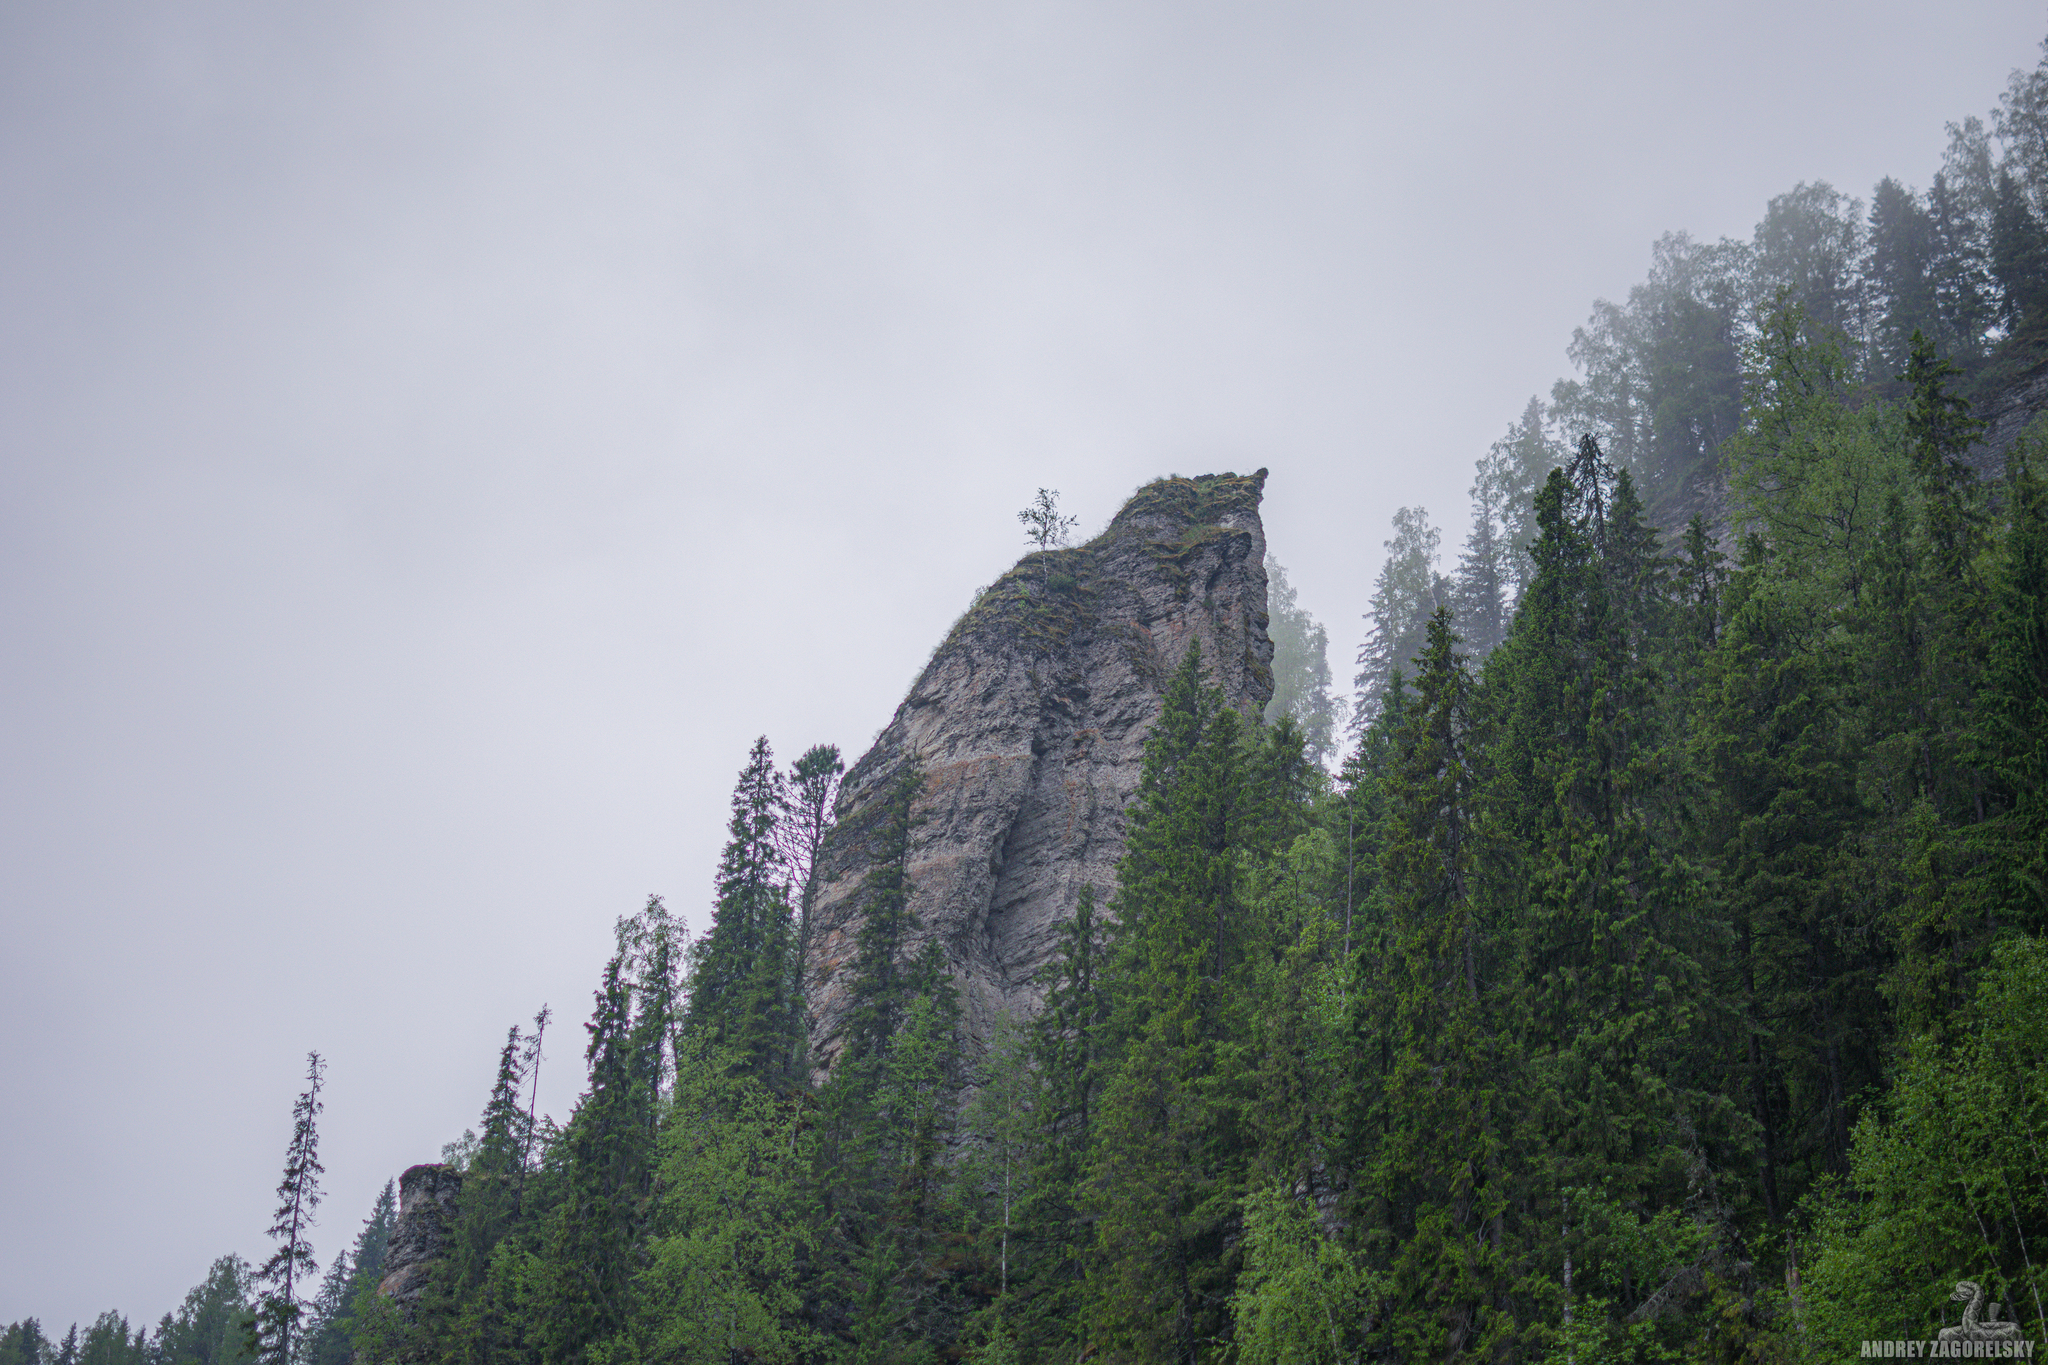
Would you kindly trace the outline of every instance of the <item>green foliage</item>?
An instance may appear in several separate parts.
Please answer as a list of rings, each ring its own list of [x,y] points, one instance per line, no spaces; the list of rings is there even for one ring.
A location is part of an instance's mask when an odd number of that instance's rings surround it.
[[[800,1193],[810,1174],[801,1140],[801,1107],[751,1076],[730,1057],[704,1051],[680,1060],[673,1093],[663,1113],[657,1205],[647,1250],[635,1287],[636,1309],[620,1333],[591,1351],[594,1363],[658,1360],[690,1365],[742,1358],[767,1362],[795,1361],[812,1342],[795,1318],[801,1302],[796,1271],[804,1233]]]
[[[1051,935],[1036,1018],[1002,1016],[971,1056],[942,946],[912,910],[924,774],[912,763],[862,791],[839,835],[863,854],[844,1028],[809,1056],[805,1002],[818,858],[843,764],[822,745],[782,775],[760,740],[736,784],[711,929],[691,950],[659,900],[622,924],[589,1027],[587,1092],[561,1130],[532,1112],[539,1035],[510,1031],[478,1127],[453,1147],[465,1180],[447,1255],[411,1318],[374,1291],[392,1221],[389,1189],[351,1252],[335,1259],[298,1341],[306,1361],[562,1362],[697,1361],[1787,1361],[1837,1358],[1864,1338],[1928,1336],[1968,1278],[2048,1336],[2033,1251],[2048,1228],[2048,507],[2039,434],[2020,441],[1997,487],[1975,477],[1970,387],[2030,365],[2048,295],[2047,64],[2016,76],[1990,135],[1965,119],[1926,192],[1887,179],[1863,206],[1822,183],[1774,198],[1749,242],[1659,241],[1648,280],[1573,336],[1576,377],[1530,405],[1476,471],[1473,532],[1449,581],[1425,514],[1401,508],[1375,590],[1352,749],[1331,779],[1326,640],[1269,561],[1276,692],[1262,720],[1228,705],[1193,646],[1161,688],[1109,906],[1084,884]],[[1176,586],[1255,509],[1264,473],[1149,483],[1096,542],[1070,549],[1050,493],[1029,517],[1039,549],[984,592],[956,627],[1032,656],[1090,625],[1105,556],[1137,550]],[[227,1257],[156,1332],[154,1359],[224,1365],[243,1359],[252,1272]],[[0,1336],[0,1357],[136,1358],[141,1338],[111,1313],[57,1345],[30,1319]],[[307,1262],[290,1255],[276,1305],[297,1299]],[[267,1347],[275,1357],[297,1318],[273,1305]],[[1733,570],[1715,538],[1721,518],[1741,542]],[[1714,466],[1727,469],[1732,507],[1708,495]]]
[[[396,1220],[395,1182],[387,1181],[352,1248],[336,1256],[321,1284],[305,1339],[305,1358],[309,1365],[349,1365],[354,1349],[353,1338],[358,1306],[373,1298],[381,1276],[385,1251]]]
[[[734,790],[726,845],[718,868],[712,928],[690,951],[689,1001],[684,1023],[702,1049],[727,1053],[752,1076],[775,1083],[787,1083],[802,1021],[794,925],[784,879],[784,856],[775,834],[788,801],[788,788],[765,737],[756,740]],[[813,771],[808,779],[815,785],[821,775]]]
[[[1866,1112],[1858,1124],[1848,1179],[1815,1192],[1818,1250],[1805,1282],[1809,1328],[1824,1349],[1849,1350],[1862,1338],[1928,1337],[1942,1320],[1953,1285],[1965,1279],[1979,1283],[2038,1339],[2048,1336],[2041,1271],[2030,1257],[2048,1231],[2048,1020],[2048,945],[2031,937],[2001,943],[1972,1003],[1968,1030],[1951,1046],[1923,1037],[1911,1047],[1881,1110]]]
[[[1361,731],[1376,714],[1394,671],[1407,668],[1423,646],[1428,618],[1451,596],[1451,584],[1436,571],[1441,533],[1430,525],[1427,511],[1420,507],[1399,508],[1393,516],[1394,535],[1382,544],[1387,555],[1376,578],[1368,612],[1369,634],[1358,655],[1353,712],[1353,729]]]
[[[1985,775],[1986,817],[1974,832],[1985,909],[2000,922],[2038,933],[2048,926],[2048,485],[2036,463],[2043,460],[2044,441],[2030,432],[2015,446],[2006,487],[2009,527],[1991,562],[1985,625],[1985,667],[1974,722],[1966,742],[1968,765]]]
[[[248,1342],[247,1326],[251,1318],[256,1282],[254,1269],[238,1256],[226,1255],[212,1263],[204,1280],[190,1290],[177,1310],[164,1316],[155,1334],[155,1348],[169,1365],[238,1365],[255,1358]]]
[[[1246,1365],[1339,1365],[1359,1358],[1362,1333],[1387,1289],[1384,1279],[1364,1270],[1346,1250],[1317,1226],[1313,1210],[1282,1187],[1256,1190],[1245,1199],[1244,1269],[1231,1300],[1237,1358]]]

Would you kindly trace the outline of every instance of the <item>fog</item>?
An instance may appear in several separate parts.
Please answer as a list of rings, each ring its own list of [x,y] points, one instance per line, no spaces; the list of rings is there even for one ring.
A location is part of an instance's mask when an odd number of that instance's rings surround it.
[[[1347,678],[1391,512],[1422,503],[1457,543],[1473,459],[1568,366],[1563,348],[1595,297],[1624,295],[1664,230],[1746,237],[1769,196],[1818,177],[1862,197],[1886,173],[1924,187],[1951,121],[1986,111],[2047,30],[2038,4],[1979,3],[1941,17],[1907,3],[1726,5],[942,4],[125,4],[23,0],[0,9],[0,1080],[5,1099],[0,1324],[33,1313],[53,1332],[111,1307],[153,1324],[226,1251],[259,1257],[307,1049],[328,1057],[320,1260],[348,1243],[384,1181],[475,1124],[507,1025],[554,1006],[541,1106],[564,1118],[581,1084],[581,1028],[615,920],[656,892],[701,927],[734,773],[761,732],[786,760],[817,741],[860,754],[954,616],[1025,548],[1014,514],[1044,485],[1092,531],[1150,477],[1269,466],[1267,532]]]

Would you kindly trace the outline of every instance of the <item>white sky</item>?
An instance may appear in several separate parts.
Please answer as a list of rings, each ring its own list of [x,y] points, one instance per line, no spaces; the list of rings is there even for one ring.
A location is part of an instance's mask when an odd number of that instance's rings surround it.
[[[1556,376],[1591,301],[1640,281],[1659,232],[1747,236],[1769,196],[1816,177],[1863,197],[1885,173],[1925,186],[1949,121],[1989,110],[2011,67],[2034,64],[2048,9],[2028,3],[1467,4],[897,3],[270,4],[17,0],[0,9],[0,1100],[0,1323],[34,1313],[53,1331],[111,1306],[152,1324],[226,1250],[259,1258],[306,1049],[329,1056],[321,1260],[350,1240],[382,1182],[476,1121],[505,1028],[549,1001],[558,1014],[542,1105],[563,1117],[580,1085],[581,1029],[615,918],[655,891],[701,926],[733,776],[762,731],[786,760],[819,740],[861,753],[954,615],[1024,548],[1013,513],[1047,485],[1093,530],[1151,476],[1269,466],[1267,532],[1347,676],[1390,514],[1420,502],[1460,541],[1472,461]]]

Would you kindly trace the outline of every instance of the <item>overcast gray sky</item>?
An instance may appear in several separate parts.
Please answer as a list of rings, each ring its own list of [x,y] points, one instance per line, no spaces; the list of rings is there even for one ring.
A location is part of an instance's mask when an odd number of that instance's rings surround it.
[[[1951,120],[1984,113],[2048,28],[2039,3],[1406,4],[1028,3],[251,3],[15,0],[0,9],[0,696],[0,1323],[33,1313],[54,1329],[112,1307],[153,1323],[226,1250],[259,1257],[306,1050],[329,1056],[321,1260],[351,1239],[381,1183],[475,1123],[507,1025],[556,1007],[543,1106],[565,1116],[580,1085],[581,1030],[614,919],[656,891],[701,926],[733,777],[759,732],[787,759],[819,740],[861,753],[956,612],[1023,549],[1014,512],[1047,485],[1093,530],[1151,476],[1269,465],[1267,532],[1348,674],[1390,513],[1419,501],[1459,540],[1472,461],[1555,377],[1593,297],[1624,295],[1663,230],[1747,236],[1769,196],[1816,177],[1864,197],[1885,173],[1925,186]]]

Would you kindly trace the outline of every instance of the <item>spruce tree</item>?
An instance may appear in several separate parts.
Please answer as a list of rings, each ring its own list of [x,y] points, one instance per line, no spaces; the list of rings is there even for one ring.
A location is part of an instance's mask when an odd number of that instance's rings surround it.
[[[1032,1058],[1039,1083],[1032,1117],[1037,1128],[1022,1211],[1031,1241],[1014,1276],[1022,1303],[1005,1315],[1026,1348],[1064,1353],[1079,1352],[1084,1338],[1082,1310],[1086,1260],[1092,1229],[1087,1217],[1084,1185],[1094,1128],[1107,1000],[1100,981],[1105,932],[1092,884],[1082,884],[1072,917],[1057,925],[1054,952],[1039,976],[1046,992],[1040,1014],[1029,1024]]]
[[[655,1137],[661,1077],[661,1037],[669,1026],[656,991],[641,992],[633,976],[635,940],[646,938],[642,922],[621,921],[618,949],[606,966],[587,1031],[588,1088],[561,1137],[563,1194],[542,1236],[531,1289],[530,1331],[542,1357],[560,1361],[584,1361],[593,1347],[627,1327],[633,1308],[634,1284],[654,1193]]]
[[[1517,1268],[1506,1223],[1522,1192],[1510,1178],[1504,1146],[1520,1109],[1513,1044],[1500,1017],[1505,952],[1500,927],[1482,922],[1475,897],[1477,753],[1472,684],[1447,610],[1435,614],[1383,788],[1386,815],[1382,864],[1393,976],[1387,1017],[1360,1020],[1388,1030],[1378,1047],[1391,1050],[1391,1064],[1369,1107],[1354,1159],[1354,1195],[1371,1224],[1368,1237],[1389,1239],[1394,1293],[1386,1329],[1390,1346],[1399,1355],[1511,1354],[1525,1337],[1528,1324],[1506,1310]]]
[[[494,1258],[519,1223],[526,1151],[530,1143],[529,1118],[520,1102],[528,1044],[517,1025],[512,1025],[501,1051],[497,1072],[483,1113],[474,1152],[465,1170],[454,1223],[445,1293],[453,1300],[443,1310],[441,1353],[449,1361],[479,1362],[515,1359],[518,1355],[518,1327],[509,1320],[516,1312],[501,1284],[493,1283]]]
[[[0,1365],[43,1365],[52,1346],[35,1317],[28,1317],[20,1321],[9,1324],[0,1334]]]
[[[1147,741],[1118,882],[1110,1031],[1118,1054],[1106,1073],[1092,1164],[1098,1274],[1090,1325],[1106,1349],[1159,1360],[1193,1361],[1222,1328],[1232,1269],[1227,1255],[1248,1162],[1240,1098],[1219,1065],[1224,1047],[1247,1023],[1234,1008],[1245,986],[1249,930],[1237,899],[1241,836],[1248,811],[1241,723],[1203,676],[1198,642],[1192,643],[1166,690],[1163,710]]]
[[[848,991],[851,1007],[829,1078],[820,1093],[814,1164],[824,1257],[831,1267],[821,1290],[846,1306],[834,1325],[856,1360],[917,1360],[957,1337],[967,1310],[944,1263],[946,1244],[958,1226],[946,1153],[951,1145],[961,1078],[957,1071],[959,1006],[940,943],[921,935],[908,868],[924,775],[913,761],[896,772],[861,818],[873,862],[857,894],[861,921]]]
[[[1691,753],[1711,794],[1698,815],[1694,839],[1718,874],[1722,910],[1734,938],[1725,968],[1736,1025],[1732,1080],[1758,1136],[1756,1195],[1769,1224],[1778,1224],[1817,1175],[1841,1168],[1851,1111],[1850,1087],[1873,1074],[1883,1040],[1858,1036],[1852,1022],[1874,1011],[1877,964],[1870,954],[1872,924],[1857,912],[1858,887],[1842,852],[1863,821],[1848,742],[1845,662],[1838,653],[1815,652],[1810,620],[1774,565],[1755,549],[1725,590],[1725,621],[1697,697]]]
[[[1419,507],[1398,508],[1393,518],[1394,535],[1383,544],[1387,555],[1376,578],[1367,618],[1369,635],[1359,651],[1352,719],[1353,732],[1360,734],[1375,715],[1393,670],[1406,667],[1422,646],[1428,618],[1450,595],[1453,586],[1436,571],[1440,532],[1430,526],[1427,510]]]
[[[351,1334],[358,1311],[375,1294],[381,1278],[385,1251],[396,1220],[395,1181],[386,1182],[352,1247],[337,1256],[322,1284],[313,1322],[308,1327],[305,1350],[306,1365],[349,1365],[355,1354]]]
[[[318,1097],[324,1080],[325,1064],[316,1051],[307,1055],[306,1089],[293,1105],[293,1130],[277,1195],[279,1202],[268,1234],[276,1240],[276,1250],[256,1272],[256,1282],[269,1286],[259,1294],[249,1327],[251,1352],[268,1365],[292,1365],[300,1334],[300,1324],[309,1306],[305,1290],[318,1267],[307,1236],[322,1196],[318,1179],[324,1169],[318,1158],[317,1118],[323,1108]]]
[[[813,937],[813,917],[819,885],[818,857],[826,834],[831,828],[844,764],[835,745],[817,745],[806,751],[792,767],[785,781],[782,819],[776,824],[776,839],[788,880],[786,894],[797,912],[793,958],[797,1017],[788,1074],[800,1078],[806,1070],[805,1053],[812,1020],[808,1008],[810,984],[804,974],[808,971]]]
[[[2040,934],[2048,923],[2048,482],[2035,464],[2043,459],[2043,442],[2029,434],[2013,447],[2007,479],[2008,525],[1991,571],[1985,671],[1967,756],[1972,766],[1986,775],[1988,815],[1976,833],[1986,910],[1995,925]]]
[[[1269,552],[1264,563],[1268,582],[1269,633],[1274,645],[1273,669],[1274,691],[1263,712],[1269,724],[1287,717],[1300,728],[1314,762],[1321,764],[1335,753],[1337,704],[1332,695],[1326,630],[1298,603],[1298,596],[1279,561]]]
[[[729,1052],[750,1074],[765,1080],[781,1080],[796,1049],[799,1024],[794,933],[783,880],[784,861],[775,836],[787,789],[765,737],[756,741],[734,790],[727,842],[718,867],[712,927],[691,952],[686,1029],[701,1035],[700,1047]]]

